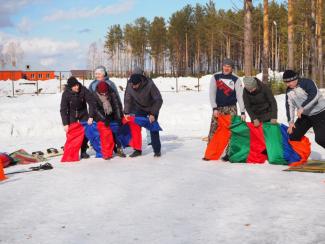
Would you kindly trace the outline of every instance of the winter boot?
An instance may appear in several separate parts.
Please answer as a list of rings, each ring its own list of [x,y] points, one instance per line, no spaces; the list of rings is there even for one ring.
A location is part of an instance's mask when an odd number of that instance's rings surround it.
[[[227,154],[221,158],[224,162],[228,162],[229,160],[229,155]]]
[[[81,157],[80,155],[81,159],[88,159],[90,156],[85,152],[81,152]]]
[[[139,156],[143,153],[142,152],[141,150],[134,150],[134,152],[128,157],[133,157],[131,158]]]
[[[158,153],[154,153],[154,157],[161,157],[161,152],[156,152]]]
[[[116,152],[119,157],[125,158],[126,156],[126,154],[124,153],[122,148],[117,148],[117,152]]]

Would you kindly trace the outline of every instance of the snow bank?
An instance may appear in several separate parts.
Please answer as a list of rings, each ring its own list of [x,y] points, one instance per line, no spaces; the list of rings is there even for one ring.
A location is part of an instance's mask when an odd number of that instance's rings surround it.
[[[14,81],[9,80],[5,81],[0,81],[0,96],[13,96],[12,87],[14,86],[15,95],[30,94],[36,94],[38,90],[40,94],[51,94],[60,93],[60,83],[61,85],[61,90],[62,90],[67,81],[62,79],[61,84],[59,79],[48,80],[44,81],[29,81],[21,79],[22,80]],[[206,90],[210,87],[208,86],[211,76],[212,75],[208,75],[200,78],[187,77],[171,78],[164,77],[160,77],[153,79],[155,83],[161,91],[166,92],[173,92],[194,91],[198,91],[198,85],[200,90]],[[127,80],[126,78],[116,78],[112,77],[114,78],[109,78],[118,85],[120,91],[124,90],[126,86]],[[79,81],[88,87],[92,80],[87,80],[83,81],[81,80]]]

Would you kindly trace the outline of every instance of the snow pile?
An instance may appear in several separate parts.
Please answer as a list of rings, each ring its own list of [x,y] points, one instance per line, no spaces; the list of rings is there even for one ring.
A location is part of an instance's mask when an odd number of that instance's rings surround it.
[[[37,94],[37,89],[39,92],[39,94],[51,94],[60,93],[60,83],[61,85],[61,91],[63,90],[67,80],[61,80],[55,79],[43,81],[29,81],[21,79],[22,80],[14,81],[9,80],[5,81],[0,81],[0,96],[12,96],[12,88],[14,85],[15,95],[30,94]],[[155,83],[160,90],[164,92],[173,92],[194,91],[198,91],[199,86],[200,91],[209,89],[209,82],[212,75],[208,75],[200,78],[190,77],[182,77],[176,78],[160,77],[153,79]],[[119,88],[120,91],[125,90],[127,79],[125,78],[116,78],[112,77],[114,78],[110,78]],[[88,87],[92,80],[87,80],[83,81],[81,80],[79,81]]]
[[[268,71],[269,79],[270,79],[277,82],[282,82],[283,72],[274,71],[269,68]],[[264,79],[263,78],[263,73],[260,73],[255,76],[260,80]]]

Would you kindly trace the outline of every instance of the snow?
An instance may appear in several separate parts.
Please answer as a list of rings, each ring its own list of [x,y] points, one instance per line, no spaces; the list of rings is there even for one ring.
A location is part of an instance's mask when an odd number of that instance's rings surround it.
[[[269,68],[268,71],[269,79],[279,82],[282,82],[283,72],[274,71]],[[263,73],[260,73],[255,76],[260,80],[263,80]]]
[[[208,132],[211,114],[208,96],[209,75],[200,79],[200,93],[196,89],[197,78],[178,78],[179,93],[171,92],[176,83],[174,78],[158,78],[154,80],[162,92],[164,103],[158,120],[164,130],[161,134],[162,146],[162,158],[153,158],[152,149],[144,144],[143,156],[133,159],[114,158],[109,161],[93,158],[70,164],[61,164],[58,158],[50,159],[55,169],[48,171],[11,175],[9,179],[0,183],[0,243],[124,243],[158,244],[173,243],[232,243],[323,243],[325,238],[325,211],[323,207],[325,199],[325,179],[323,174],[283,172],[286,167],[266,164],[260,165],[232,164],[219,161],[209,162],[201,161],[207,143],[201,140]],[[0,151],[11,152],[20,148],[30,151],[63,146],[65,138],[59,114],[60,95],[57,80],[42,83],[48,91],[52,90],[56,94],[23,95],[13,98],[0,96]],[[308,134],[312,142],[312,159],[325,159],[325,151],[314,142],[312,130]],[[276,97],[279,109],[279,122],[286,122],[284,102],[284,94]],[[4,170],[8,172],[27,168],[30,166],[15,166]],[[126,79],[113,79],[118,86],[125,87]],[[4,85],[0,82],[1,93]]]

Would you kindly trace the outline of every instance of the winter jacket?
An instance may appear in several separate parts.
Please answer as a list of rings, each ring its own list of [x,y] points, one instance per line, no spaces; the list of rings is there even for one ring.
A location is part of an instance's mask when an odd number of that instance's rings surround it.
[[[244,87],[243,97],[245,108],[250,117],[252,121],[256,119],[263,122],[269,121],[272,119],[277,119],[277,104],[275,99],[270,88],[257,79],[255,78],[257,82],[257,87],[255,91],[254,92],[250,92],[245,88]]]
[[[316,85],[315,82],[309,79],[299,78],[298,83],[296,87],[292,89],[288,88],[286,92],[286,106],[287,116],[288,122],[294,122],[295,116],[295,109],[303,108],[303,114],[309,116],[315,115],[325,110],[325,100]]]
[[[118,98],[116,94],[112,89],[111,87],[109,88],[108,97],[109,101],[112,107],[113,111],[110,115],[105,115],[103,104],[99,97],[97,92],[93,93],[95,99],[96,109],[95,117],[95,121],[104,121],[107,119],[110,121],[116,120],[115,121],[121,122],[123,115],[123,110],[122,105]]]
[[[243,96],[243,87],[238,77],[232,73],[227,75],[220,72],[213,75],[210,81],[210,91],[209,89],[210,96],[210,100],[211,106],[214,110],[220,107],[235,106],[238,101],[241,114],[245,114],[245,109],[242,94]]]
[[[109,76],[105,77],[105,81],[109,86],[110,87],[111,87],[116,94],[117,97],[120,103],[122,104],[121,99],[118,92],[117,88],[114,82],[108,79],[110,78],[108,77]],[[94,82],[93,80],[89,86],[89,91],[93,93],[97,92],[96,91],[97,86],[100,81],[96,80],[94,80]]]
[[[93,97],[87,88],[83,86],[79,82],[80,91],[77,93],[73,92],[67,85],[65,90],[62,95],[60,109],[61,117],[63,125],[68,125],[75,122],[80,121],[86,121],[89,117],[93,118],[95,114],[94,115],[95,110],[95,106]],[[87,108],[87,103],[89,107],[89,114]]]
[[[140,83],[140,87],[137,89],[133,89],[131,83],[128,81],[124,97],[124,114],[136,113],[140,111],[143,111],[149,114],[157,116],[161,107],[163,102],[160,92],[152,80],[147,78]]]

